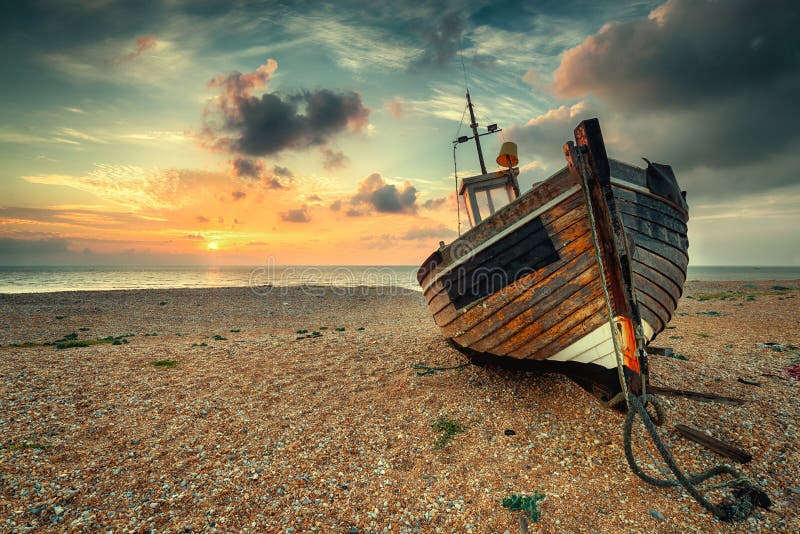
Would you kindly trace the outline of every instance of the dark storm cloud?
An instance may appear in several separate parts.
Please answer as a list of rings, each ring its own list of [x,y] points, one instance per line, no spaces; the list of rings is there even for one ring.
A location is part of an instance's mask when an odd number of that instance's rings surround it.
[[[442,15],[435,27],[428,30],[424,35],[424,49],[412,63],[411,68],[435,68],[448,65],[460,48],[464,31],[464,21],[461,15],[455,10]]]
[[[520,143],[520,153],[533,154],[553,170],[564,164],[560,145],[572,137],[572,129],[584,118],[599,117],[611,156],[637,164],[641,156],[673,165],[685,188],[706,198],[737,195],[800,183],[791,163],[800,144],[800,132],[794,123],[800,112],[800,42],[795,35],[800,23],[800,12],[788,1],[731,0],[726,2],[669,0],[645,16],[622,23],[609,23],[565,54],[554,74],[553,88],[560,97],[584,99],[575,105],[558,107],[509,130],[508,137]]]
[[[725,2],[670,0],[644,18],[621,24],[611,23],[565,54],[554,76],[554,91],[564,97],[596,96],[612,110],[621,112],[631,119],[629,137],[641,140],[642,148],[661,149],[675,157],[675,162],[686,167],[710,166],[724,169],[758,161],[788,150],[800,137],[795,120],[800,111],[800,41],[797,37],[800,15],[795,2],[787,0],[730,0]]]
[[[280,212],[280,216],[283,221],[297,223],[307,223],[311,221],[310,215],[306,206],[302,206],[302,207],[294,209],[290,209],[284,212]]]
[[[723,2],[704,0],[669,0],[645,18],[621,24],[612,22],[565,54],[554,76],[554,88],[559,95],[573,97],[592,93],[620,106],[643,109],[679,107],[723,98],[786,83],[797,83],[800,66],[800,41],[796,33],[800,24],[800,11],[793,0],[727,0]]]
[[[275,165],[273,168],[273,174],[279,177],[292,178],[294,173],[289,169],[281,166]]]
[[[243,158],[236,158],[230,161],[230,162],[234,176],[255,179],[260,179],[265,170],[265,166],[263,162],[257,159]]]
[[[267,64],[260,67],[255,72],[243,74],[236,72],[210,80],[209,87],[220,89],[220,95],[215,104],[207,110],[204,127],[205,141],[210,147],[255,156],[273,155],[288,149],[301,149],[325,144],[338,134],[347,130],[360,131],[367,125],[370,110],[363,103],[359,92],[348,92],[338,93],[328,89],[305,90],[291,94],[279,95],[275,93],[265,92],[260,97],[253,94],[254,90],[265,89],[278,64],[270,59]]]
[[[151,27],[171,11],[169,3],[162,0],[121,0],[114,2],[71,2],[47,1],[8,2],[3,8],[3,17],[0,17],[0,30],[3,35],[36,36],[36,39],[27,39],[26,42],[35,47],[51,47],[61,45],[74,45],[109,38],[116,38],[135,35],[145,28]]]
[[[333,150],[327,147],[322,147],[320,151],[323,157],[322,165],[327,170],[333,170],[345,167],[349,164],[349,158],[342,152]]]
[[[286,177],[291,178],[293,175],[291,171],[284,167],[275,166],[273,169],[274,176],[270,176],[266,171],[266,166],[263,161],[256,159],[239,157],[229,161],[231,167],[231,171],[234,176],[254,180],[260,180],[263,185],[268,189],[284,189],[287,187],[276,176]]]
[[[386,183],[382,176],[376,172],[367,177],[360,183],[357,191],[350,201],[353,206],[347,213],[348,216],[359,216],[364,215],[373,210],[382,213],[395,213],[414,214],[417,210],[416,200],[417,194],[417,189],[407,182],[400,188],[392,184]]]

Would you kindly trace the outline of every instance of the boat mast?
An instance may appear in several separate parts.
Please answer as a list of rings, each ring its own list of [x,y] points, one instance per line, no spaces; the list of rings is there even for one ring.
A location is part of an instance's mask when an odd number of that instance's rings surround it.
[[[487,135],[503,131],[497,127],[497,124],[490,124],[487,128],[487,132],[481,133],[478,132],[478,124],[475,117],[474,110],[469,92],[467,89],[466,97],[470,114],[471,123],[470,126],[473,132],[473,137],[462,136],[453,141],[454,145],[466,142],[471,139],[475,140],[482,174],[488,174],[483,156],[482,149],[479,139],[480,136]]]
[[[486,174],[487,172],[480,143],[478,129],[477,130],[478,125],[474,113],[473,105],[471,101],[470,95],[467,89],[466,95],[471,121],[470,127],[471,127],[473,132],[475,141],[482,174]]]

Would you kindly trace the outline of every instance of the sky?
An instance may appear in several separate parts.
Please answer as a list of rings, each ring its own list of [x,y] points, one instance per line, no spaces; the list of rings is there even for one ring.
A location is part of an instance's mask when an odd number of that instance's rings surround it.
[[[690,256],[692,265],[800,265],[800,38],[800,9],[793,0],[550,1],[389,1],[366,7],[362,1],[290,2],[155,0],[33,0],[5,5],[0,30],[0,264],[265,264],[416,265],[440,243],[458,236],[452,140],[468,133],[464,95],[468,85],[481,128],[496,122],[503,131],[482,138],[490,171],[502,140],[518,143],[523,191],[565,166],[561,147],[581,120],[598,116],[610,156],[640,166],[643,158],[672,165],[690,204]],[[459,177],[479,173],[472,143],[455,150]]]

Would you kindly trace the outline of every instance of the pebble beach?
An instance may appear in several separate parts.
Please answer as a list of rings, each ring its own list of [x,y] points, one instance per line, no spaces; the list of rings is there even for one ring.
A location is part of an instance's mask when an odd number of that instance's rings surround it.
[[[300,287],[93,291],[0,295],[0,530],[7,532],[498,532],[800,532],[799,382],[790,370],[800,362],[800,289],[797,281],[688,282],[674,319],[653,344],[674,349],[674,357],[650,356],[651,384],[740,398],[742,405],[663,397],[668,419],[662,430],[680,464],[692,472],[729,460],[678,436],[672,425],[680,423],[699,428],[752,454],[752,462],[732,465],[769,495],[773,506],[737,524],[717,521],[682,490],[649,486],[630,472],[622,448],[623,415],[605,407],[563,375],[471,365],[442,339],[419,292],[395,288]],[[538,523],[500,504],[510,494],[532,495],[543,494]],[[660,468],[642,439],[641,463],[657,474]],[[718,503],[725,494],[716,490],[710,497]],[[413,365],[448,369],[427,372]]]

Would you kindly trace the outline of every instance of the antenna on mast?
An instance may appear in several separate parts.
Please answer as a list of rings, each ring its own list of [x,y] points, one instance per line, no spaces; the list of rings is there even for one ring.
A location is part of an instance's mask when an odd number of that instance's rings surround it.
[[[482,136],[496,133],[502,131],[496,124],[490,124],[487,128],[487,132],[483,133],[478,133],[478,124],[475,117],[473,106],[468,88],[467,88],[466,96],[467,104],[470,114],[471,122],[470,126],[473,132],[473,136],[461,136],[452,142],[458,144],[466,142],[472,139],[475,140],[478,156],[482,174],[487,174],[487,171],[479,138]]]

